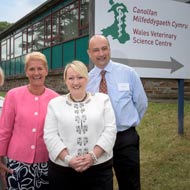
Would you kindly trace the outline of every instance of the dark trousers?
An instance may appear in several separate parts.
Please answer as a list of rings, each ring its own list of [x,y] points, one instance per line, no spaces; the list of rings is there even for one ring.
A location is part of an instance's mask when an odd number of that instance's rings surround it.
[[[117,134],[116,141],[114,147],[113,165],[116,177],[118,182],[119,190],[140,190],[140,162],[139,141],[139,136],[136,131],[135,127],[131,127],[131,128],[122,132],[118,132]]]
[[[77,172],[73,169],[69,167],[66,167],[60,166],[56,164],[51,161],[49,161],[49,174],[50,190],[64,189],[65,190],[75,190],[79,189],[86,190],[113,190],[113,172],[112,168],[113,166],[113,162],[114,161],[110,160],[106,162],[105,163],[93,166],[90,167],[90,168],[83,172]]]

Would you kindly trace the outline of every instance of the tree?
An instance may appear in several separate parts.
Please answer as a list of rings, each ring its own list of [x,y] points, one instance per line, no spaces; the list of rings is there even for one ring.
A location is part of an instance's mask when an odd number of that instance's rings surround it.
[[[1,22],[0,23],[0,33],[4,31],[6,29],[12,25],[12,23],[8,23],[7,21],[3,21]]]

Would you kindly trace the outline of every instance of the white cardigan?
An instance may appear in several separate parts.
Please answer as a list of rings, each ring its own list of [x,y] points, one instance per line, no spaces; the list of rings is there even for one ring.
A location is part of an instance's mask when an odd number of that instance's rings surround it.
[[[68,149],[70,155],[74,156],[77,155],[81,155],[86,153],[92,151],[95,145],[99,145],[105,152],[98,159],[97,164],[103,163],[112,158],[113,154],[113,147],[115,142],[116,136],[116,130],[115,117],[113,109],[108,95],[102,93],[98,93],[92,94],[88,93],[88,98],[83,102],[76,103],[71,100],[69,94],[57,97],[53,99],[49,102],[48,109],[45,122],[44,133],[44,138],[49,154],[50,160],[58,165],[67,166],[62,160],[57,158],[60,153],[64,148]]]

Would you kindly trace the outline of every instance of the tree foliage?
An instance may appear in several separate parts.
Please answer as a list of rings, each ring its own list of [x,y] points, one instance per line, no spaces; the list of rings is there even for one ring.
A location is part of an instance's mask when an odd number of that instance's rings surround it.
[[[0,24],[0,33],[4,31],[6,29],[12,25],[13,24],[6,21],[1,21]]]

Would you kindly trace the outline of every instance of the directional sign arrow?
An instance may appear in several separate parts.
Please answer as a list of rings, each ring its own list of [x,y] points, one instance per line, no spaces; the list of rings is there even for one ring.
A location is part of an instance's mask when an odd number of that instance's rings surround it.
[[[185,66],[174,59],[175,58],[170,57],[171,61],[163,61],[147,60],[130,59],[118,58],[112,58],[113,61],[122,63],[132,67],[147,68],[152,68],[167,69],[171,69],[171,73],[172,73],[178,70],[183,67]]]

